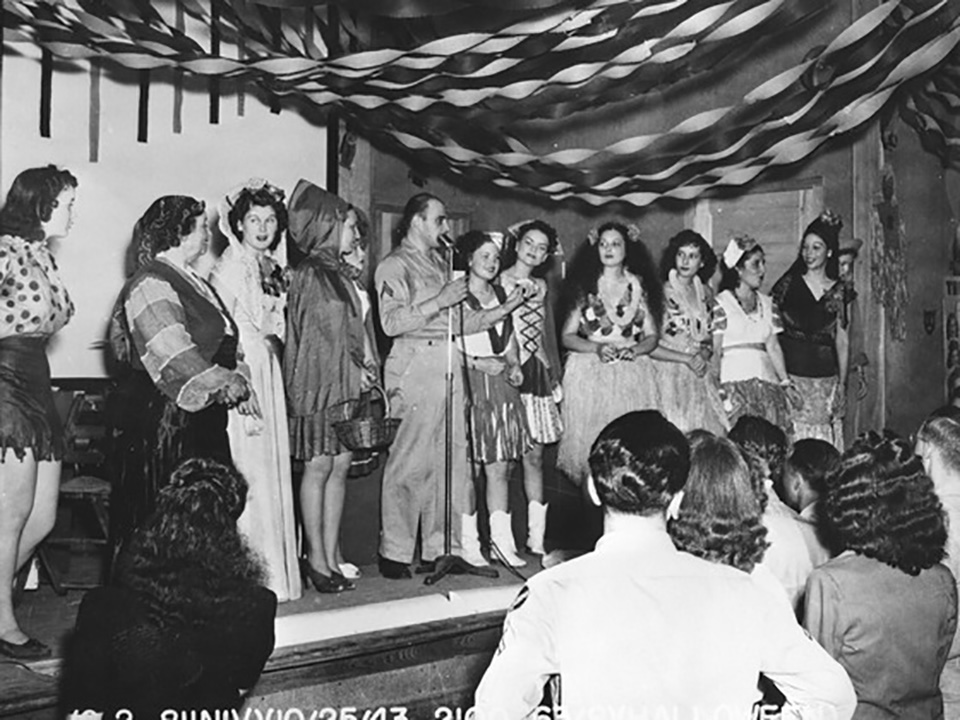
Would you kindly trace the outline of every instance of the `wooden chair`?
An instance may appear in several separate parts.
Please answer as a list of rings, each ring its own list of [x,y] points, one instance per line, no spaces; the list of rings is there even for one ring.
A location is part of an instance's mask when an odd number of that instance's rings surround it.
[[[108,557],[110,483],[106,480],[84,472],[89,468],[95,470],[103,464],[103,451],[98,447],[106,432],[99,420],[102,416],[103,400],[102,396],[88,394],[81,390],[67,391],[57,391],[55,399],[63,414],[65,441],[65,449],[59,496],[60,506],[69,506],[76,514],[68,531],[51,533],[37,549],[37,557],[55,592],[62,596],[70,589],[88,589],[100,585],[107,571]],[[100,549],[101,573],[95,581],[74,579],[60,570],[49,554],[54,547],[65,547],[69,553],[89,552],[91,547]],[[87,521],[83,528],[83,534],[77,533],[72,529],[79,525],[85,512]]]

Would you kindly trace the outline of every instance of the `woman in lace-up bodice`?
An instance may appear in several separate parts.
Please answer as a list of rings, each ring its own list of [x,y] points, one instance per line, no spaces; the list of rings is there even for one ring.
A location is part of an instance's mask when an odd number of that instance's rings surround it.
[[[543,542],[547,510],[543,495],[543,445],[559,441],[563,428],[558,402],[561,396],[560,379],[560,363],[551,306],[547,299],[548,288],[543,276],[559,246],[556,230],[541,219],[518,223],[508,231],[504,262],[506,269],[500,274],[500,282],[508,294],[517,286],[527,284],[535,288],[535,293],[513,312],[514,327],[518,342],[523,381],[519,388],[534,446],[523,457],[524,487],[528,503],[528,547],[535,554],[544,554]]]

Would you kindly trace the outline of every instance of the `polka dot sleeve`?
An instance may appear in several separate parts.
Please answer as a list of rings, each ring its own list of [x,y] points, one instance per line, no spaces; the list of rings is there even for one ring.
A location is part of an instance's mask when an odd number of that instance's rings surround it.
[[[44,245],[37,243],[30,243],[20,238],[5,236],[0,239],[0,338],[18,335],[49,336],[61,329],[72,315],[73,305],[59,277],[53,259]]]

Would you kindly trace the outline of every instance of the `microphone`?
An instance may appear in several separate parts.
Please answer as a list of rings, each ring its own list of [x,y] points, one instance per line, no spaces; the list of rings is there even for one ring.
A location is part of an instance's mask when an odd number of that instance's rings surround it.
[[[440,242],[443,247],[449,249],[453,248],[454,242],[448,233],[443,233],[438,238]]]

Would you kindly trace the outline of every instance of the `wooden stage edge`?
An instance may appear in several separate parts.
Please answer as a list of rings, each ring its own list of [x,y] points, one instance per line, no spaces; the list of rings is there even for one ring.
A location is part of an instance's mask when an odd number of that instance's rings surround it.
[[[468,589],[356,606],[281,615],[276,620],[277,645],[247,703],[239,713],[239,720],[396,720],[424,718],[439,720],[460,720],[470,704],[476,686],[499,640],[506,609],[515,597],[519,585]],[[52,720],[57,717],[56,681],[60,660],[54,659],[29,664],[31,681],[0,689],[0,717],[36,720]],[[209,720],[199,715],[182,720]]]

